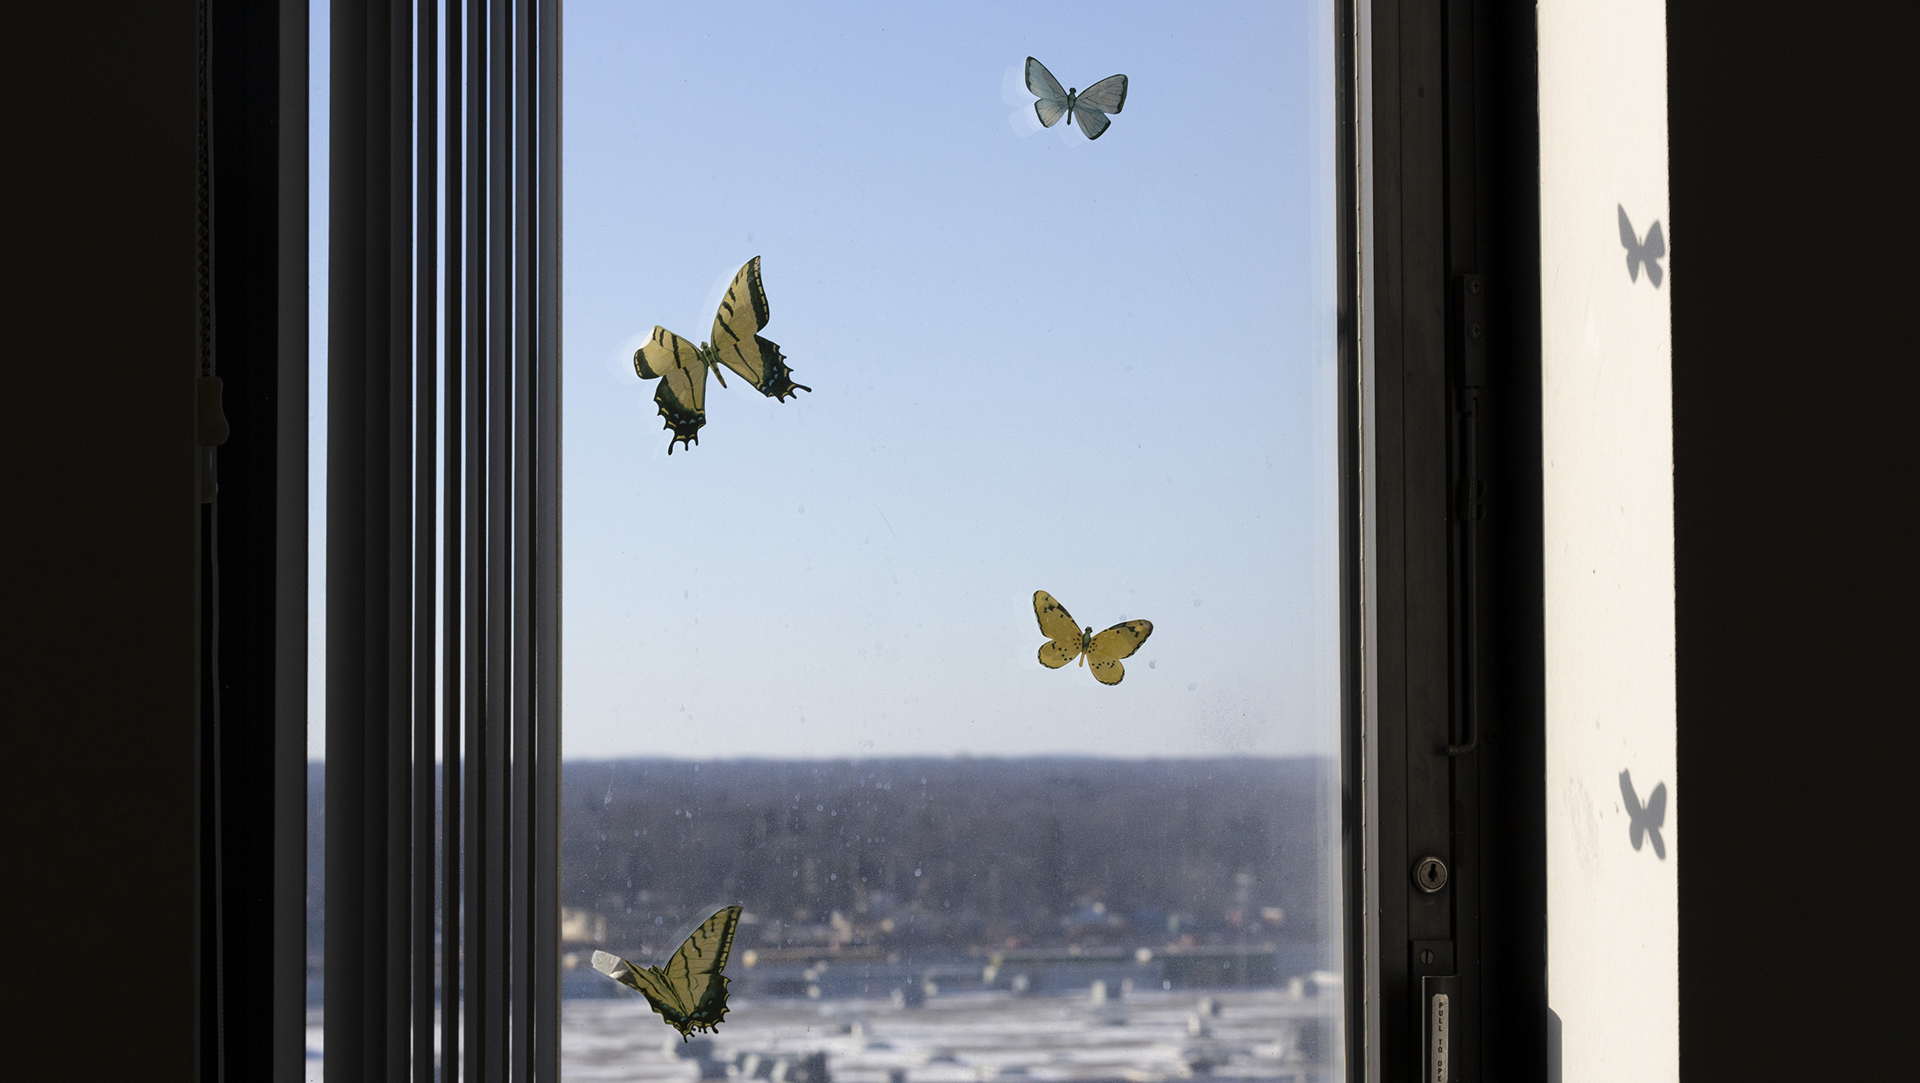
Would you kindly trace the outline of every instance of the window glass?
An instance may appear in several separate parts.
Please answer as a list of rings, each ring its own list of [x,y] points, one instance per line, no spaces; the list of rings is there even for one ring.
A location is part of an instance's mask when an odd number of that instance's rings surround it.
[[[330,3],[318,0],[307,11],[308,133],[307,179],[308,389],[307,684],[306,873],[304,948],[306,964],[305,997],[305,1077],[309,1083],[320,1083],[324,1074],[324,957],[326,674],[327,375],[328,337],[329,229]]]
[[[565,389],[563,1059],[566,1078],[889,1081],[1331,1078],[1341,1070],[1332,11],[1328,2],[1036,9],[1033,5],[661,5],[574,1],[565,7],[563,215]],[[685,1042],[646,1002],[593,967],[596,951],[658,965],[719,905],[740,905],[724,1023]],[[1113,110],[1041,124],[1032,56],[1063,86]]]

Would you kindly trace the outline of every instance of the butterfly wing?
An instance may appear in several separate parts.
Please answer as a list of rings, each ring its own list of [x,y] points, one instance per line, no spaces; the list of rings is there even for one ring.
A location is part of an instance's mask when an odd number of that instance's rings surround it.
[[[1104,113],[1088,107],[1082,103],[1076,103],[1074,114],[1080,128],[1089,140],[1097,139],[1107,130],[1111,122]]]
[[[1127,77],[1123,74],[1117,74],[1098,81],[1079,94],[1075,104],[1076,111],[1088,106],[1104,114],[1118,114],[1122,111],[1128,88]]]
[[[1026,64],[1026,87],[1039,99],[1035,104],[1036,113],[1043,126],[1050,127],[1059,121],[1068,111],[1069,99],[1066,90],[1036,58],[1028,57]]]
[[[1144,643],[1152,631],[1152,623],[1146,620],[1133,620],[1117,624],[1093,637],[1087,653],[1089,667],[1095,677],[1104,684],[1116,685],[1124,678],[1124,668],[1119,661],[1130,656]]]
[[[1099,138],[1110,126],[1109,113],[1119,113],[1123,107],[1127,91],[1127,79],[1125,75],[1115,75],[1099,81],[1073,99],[1072,110],[1075,118],[1086,137],[1091,140]]]
[[[711,344],[717,351],[720,362],[740,375],[765,395],[780,400],[810,388],[794,383],[779,346],[755,333],[766,326],[770,312],[760,274],[760,258],[756,256],[745,264],[736,275],[721,303],[713,325]]]
[[[1080,655],[1083,642],[1082,631],[1067,611],[1046,591],[1036,591],[1032,600],[1040,629],[1050,640],[1039,648],[1039,662],[1049,668],[1059,668],[1072,662]]]
[[[721,972],[729,958],[742,909],[738,904],[718,909],[687,939],[660,970],[677,1001],[686,1005],[679,1020],[661,1012],[685,1037],[697,1030],[714,1030],[729,1011],[726,1003],[728,980]]]
[[[1055,641],[1042,644],[1038,652],[1038,657],[1041,664],[1049,668],[1060,668],[1072,662],[1080,653],[1077,641],[1071,645]]]
[[[620,957],[604,951],[596,950],[592,958],[593,967],[623,985],[640,992],[648,1001],[653,1010],[679,1029],[676,1019],[684,1020],[691,1010],[691,1005],[683,1004],[662,970],[657,967],[639,967]]]
[[[673,431],[668,448],[671,455],[675,441],[685,444],[697,441],[697,433],[704,424],[704,396],[707,368],[696,347],[685,339],[657,325],[652,335],[634,355],[634,368],[641,379],[660,379],[653,397],[667,428]]]

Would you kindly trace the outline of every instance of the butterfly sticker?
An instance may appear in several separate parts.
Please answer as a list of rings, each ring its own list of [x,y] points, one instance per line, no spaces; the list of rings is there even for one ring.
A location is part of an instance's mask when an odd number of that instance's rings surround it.
[[[1099,682],[1116,686],[1125,676],[1120,660],[1130,656],[1146,641],[1152,631],[1152,623],[1146,620],[1125,621],[1095,635],[1090,626],[1082,630],[1066,610],[1046,591],[1036,591],[1032,601],[1041,632],[1050,639],[1039,648],[1038,657],[1041,664],[1049,668],[1060,668],[1084,656],[1084,663]]]
[[[1098,139],[1111,125],[1107,115],[1122,112],[1129,82],[1124,74],[1117,74],[1098,81],[1082,93],[1071,88],[1063,90],[1061,85],[1036,58],[1027,57],[1025,78],[1027,89],[1038,98],[1034,105],[1040,124],[1050,128],[1066,115],[1071,123],[1077,121],[1083,133],[1089,140]]]
[[[1644,838],[1650,838],[1655,855],[1662,860],[1666,857],[1664,844],[1660,831],[1664,823],[1667,798],[1665,782],[1658,782],[1644,805],[1638,799],[1628,771],[1624,770],[1618,775],[1621,791],[1630,822],[1629,828],[1631,845],[1635,851],[1641,850]]]
[[[1667,253],[1660,221],[1656,220],[1650,225],[1644,240],[1639,239],[1623,206],[1617,205],[1620,239],[1627,251],[1626,261],[1631,281],[1637,282],[1640,268],[1643,264],[1651,284],[1657,289],[1662,285],[1663,269],[1658,261]]]
[[[727,1013],[727,978],[721,973],[728,960],[743,907],[734,904],[719,909],[698,926],[662,966],[639,967],[606,951],[594,951],[592,967],[618,982],[641,993],[656,1012],[687,1039],[696,1031],[715,1031]]]
[[[760,257],[756,256],[741,267],[730,285],[714,319],[711,340],[698,346],[658,325],[633,358],[635,372],[644,380],[660,379],[653,398],[672,435],[667,452],[671,455],[675,442],[690,445],[705,422],[704,397],[708,370],[726,387],[721,365],[733,370],[755,388],[778,402],[810,387],[795,384],[778,345],[756,334],[768,323],[769,309],[760,273]]]

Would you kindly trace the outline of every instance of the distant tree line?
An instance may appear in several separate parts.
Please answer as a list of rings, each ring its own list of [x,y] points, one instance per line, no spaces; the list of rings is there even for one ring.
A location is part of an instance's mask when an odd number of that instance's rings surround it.
[[[1024,947],[1298,940],[1323,936],[1328,886],[1337,873],[1339,831],[1331,810],[1338,783],[1323,759],[1120,760],[959,758],[858,761],[573,761],[563,765],[563,905],[604,914],[610,943],[654,945],[706,903],[739,900],[755,918],[744,942],[772,947],[829,939],[854,947]]]

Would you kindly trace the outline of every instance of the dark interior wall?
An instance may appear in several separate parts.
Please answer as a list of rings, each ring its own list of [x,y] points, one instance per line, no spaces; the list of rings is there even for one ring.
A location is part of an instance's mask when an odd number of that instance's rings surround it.
[[[5,1020],[4,1074],[11,1079],[107,1078],[191,1079],[195,1073],[196,793],[195,201],[196,59],[195,4],[188,0],[145,0],[139,3],[13,3],[0,21],[0,144],[8,148],[0,179],[0,346],[8,405],[0,445],[0,728],[7,738],[0,759],[0,959],[0,1018]]]
[[[1687,1080],[1911,1079],[1916,909],[1920,722],[1913,685],[1920,626],[1920,487],[1917,450],[1920,358],[1912,327],[1920,286],[1915,191],[1920,24],[1911,5],[1672,4],[1669,13],[1678,689],[1682,1073]]]

